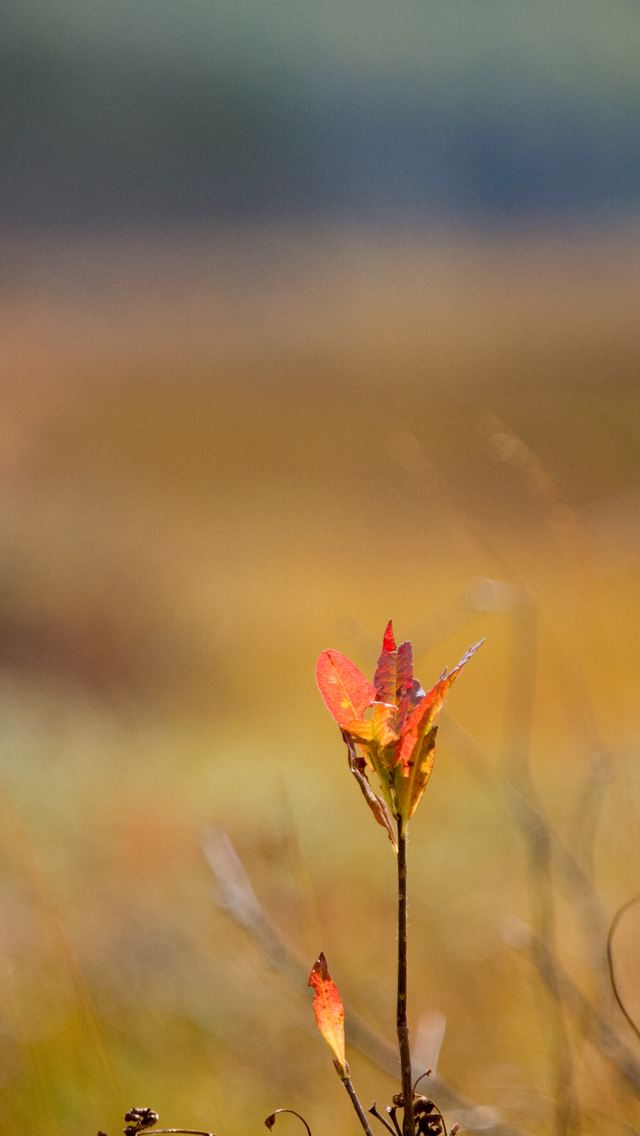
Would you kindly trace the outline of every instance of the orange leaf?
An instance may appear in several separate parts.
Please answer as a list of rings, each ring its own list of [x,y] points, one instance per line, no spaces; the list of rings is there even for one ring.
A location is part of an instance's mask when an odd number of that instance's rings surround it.
[[[316,670],[316,676],[319,689],[331,714],[342,728],[346,728],[351,720],[362,719],[365,709],[375,700],[375,689],[373,685],[347,657],[338,651],[326,650],[320,654]]]
[[[437,720],[450,687],[465,665],[483,643],[483,639],[468,649],[450,673],[444,672],[436,684],[415,707],[407,719],[397,760],[405,767],[405,773],[409,774],[412,764],[412,753],[417,743],[421,743],[423,737]]]
[[[346,732],[364,747],[372,743],[382,751],[398,742],[399,734],[395,728],[398,714],[397,707],[376,701],[372,718],[367,720],[354,720],[348,724]]]
[[[438,727],[434,725],[431,730],[426,734],[422,741],[414,775],[409,805],[408,820],[413,816],[422,798],[433,767],[435,754],[435,744]]]
[[[428,692],[412,711],[408,717],[402,733],[401,741],[396,754],[397,763],[401,768],[401,775],[405,778],[410,778],[414,763],[416,747],[421,743],[422,738],[437,717],[444,700],[444,694],[447,688],[443,690],[445,679],[440,679],[434,688]]]
[[[450,673],[445,672],[433,688],[422,699],[408,717],[397,752],[397,766],[396,789],[405,823],[414,813],[421,799],[432,769],[435,749],[435,726],[450,687],[464,666],[483,643],[483,639],[468,649]]]
[[[314,988],[313,1008],[320,1031],[334,1053],[336,1069],[344,1080],[349,1075],[349,1069],[346,1061],[344,1033],[344,1010],[338,990],[330,977],[325,956],[322,952],[310,972],[308,984]]]

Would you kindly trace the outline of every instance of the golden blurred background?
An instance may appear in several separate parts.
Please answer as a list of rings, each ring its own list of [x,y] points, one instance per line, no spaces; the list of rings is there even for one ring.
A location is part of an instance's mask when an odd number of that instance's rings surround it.
[[[411,231],[383,241],[341,232],[257,228],[222,239],[6,246],[23,284],[7,293],[2,315],[2,673],[1,1085],[3,1135],[118,1132],[125,1106],[152,1105],[166,1124],[208,1128],[222,1136],[251,1129],[279,1105],[299,1109],[316,1132],[352,1130],[354,1122],[299,979],[323,948],[350,1011],[393,1041],[395,916],[393,855],[349,777],[342,741],[314,685],[315,657],[328,645],[344,651],[370,673],[387,618],[415,644],[418,676],[428,685],[482,634],[488,641],[451,693],[433,778],[411,832],[410,983],[417,1067],[437,1064],[440,1078],[469,1100],[453,1100],[448,1115],[476,1131],[631,1133],[637,1123],[638,1045],[614,1004],[603,967],[606,932],[616,908],[637,890],[638,582],[638,265],[635,234],[485,236]],[[616,966],[629,1011],[639,1010],[637,916],[630,910],[616,937]],[[395,1082],[371,1057],[351,1049],[354,1078],[365,1100],[390,1101]]]
[[[348,772],[346,750],[314,684],[319,651],[336,647],[371,675],[387,620],[415,646],[417,674],[426,688],[479,637],[487,640],[450,694],[431,781],[410,840],[410,1013],[416,1074],[432,1066],[431,1090],[452,1124],[491,1136],[618,1136],[640,1132],[640,1042],[614,999],[605,952],[614,914],[640,890],[638,738],[640,531],[639,13],[621,0],[400,3],[288,0],[128,1],[6,0],[0,49],[0,835],[0,1136],[115,1136],[132,1105],[157,1109],[161,1123],[233,1136],[255,1131],[278,1106],[301,1111],[315,1135],[354,1132],[357,1123],[315,1026],[305,977],[321,949],[346,1003],[352,1076],[364,1102],[388,1103],[398,1088],[394,1052],[395,879],[393,855]],[[611,946],[619,992],[630,1017],[640,1020],[640,905],[622,914]]]

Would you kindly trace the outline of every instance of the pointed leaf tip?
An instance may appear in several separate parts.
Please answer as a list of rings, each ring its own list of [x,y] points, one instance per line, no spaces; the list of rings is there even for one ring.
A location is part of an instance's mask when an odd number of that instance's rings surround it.
[[[383,650],[388,651],[396,651],[396,644],[393,631],[392,620],[389,620],[384,634],[383,643]]]
[[[310,973],[308,985],[316,987],[316,977],[326,980],[329,976],[327,962],[324,952],[321,952],[316,961]]]
[[[344,1025],[344,1010],[338,990],[329,974],[325,955],[322,951],[309,974],[308,985],[314,987],[314,997],[313,1006],[318,1028],[334,1053],[336,1069],[343,1079],[349,1075],[349,1071],[345,1054]]]
[[[390,619],[384,634],[381,653],[378,660],[374,677],[374,684],[377,700],[391,704],[396,705],[398,698],[398,679],[399,657],[400,653],[397,648],[393,631],[392,621]],[[404,644],[403,659],[406,654],[406,648]]]
[[[459,672],[477,651],[486,641],[486,637],[483,637],[480,641],[469,647],[457,664],[449,676],[450,679]]]

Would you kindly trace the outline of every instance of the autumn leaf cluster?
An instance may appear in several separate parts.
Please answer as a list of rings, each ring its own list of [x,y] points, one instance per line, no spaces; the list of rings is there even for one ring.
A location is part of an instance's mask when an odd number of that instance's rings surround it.
[[[334,650],[323,651],[319,658],[316,673],[318,685],[327,706],[340,728],[348,750],[350,767],[376,819],[387,831],[392,844],[397,847],[394,821],[403,835],[422,798],[433,767],[438,719],[449,688],[481,643],[472,646],[449,673],[445,670],[433,687],[425,693],[413,672],[413,648],[410,640],[396,646],[391,620],[386,629],[373,683],[343,654]],[[382,794],[375,792],[369,780],[370,771],[376,774]]]

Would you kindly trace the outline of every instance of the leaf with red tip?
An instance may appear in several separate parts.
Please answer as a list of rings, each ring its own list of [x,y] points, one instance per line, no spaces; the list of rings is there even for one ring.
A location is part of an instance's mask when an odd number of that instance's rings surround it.
[[[384,634],[382,651],[378,661],[374,679],[377,700],[401,707],[403,720],[410,708],[411,696],[414,688],[413,671],[413,649],[410,641],[406,641],[396,647],[391,620]]]
[[[389,620],[383,638],[383,649],[390,652],[396,650],[396,645],[393,630],[392,620]]]
[[[343,1079],[350,1075],[345,1054],[344,1025],[344,1009],[337,989],[329,974],[325,956],[322,952],[310,972],[308,985],[313,987],[315,992],[313,1006],[318,1028],[334,1053],[336,1068]]]
[[[376,697],[379,701],[392,704],[396,704],[396,686],[398,655],[391,621],[389,621],[383,639],[382,651],[379,657],[374,677],[374,682]]]
[[[375,699],[375,689],[373,685],[347,657],[338,651],[326,650],[319,656],[316,671],[317,683],[328,709],[340,726],[345,729],[351,720],[362,719],[365,710]]]

